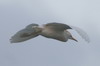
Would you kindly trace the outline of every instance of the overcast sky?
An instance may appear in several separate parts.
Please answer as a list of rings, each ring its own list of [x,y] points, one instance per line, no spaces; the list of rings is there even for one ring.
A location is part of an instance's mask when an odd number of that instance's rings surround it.
[[[0,66],[100,66],[100,0],[69,0],[71,1],[63,0],[0,0],[0,28],[1,32],[0,37]],[[70,40],[67,42],[61,42],[56,40],[44,38],[45,37],[39,36],[37,37],[32,39],[25,42],[13,44],[12,45],[9,41],[10,37],[16,33],[18,31],[22,29],[29,24],[34,23],[36,23],[40,25],[45,24],[50,22],[57,22],[64,23],[70,25],[76,26],[84,30],[89,36],[91,40],[91,42],[90,43],[86,43],[75,31],[71,31],[73,35],[79,42],[77,42]]]

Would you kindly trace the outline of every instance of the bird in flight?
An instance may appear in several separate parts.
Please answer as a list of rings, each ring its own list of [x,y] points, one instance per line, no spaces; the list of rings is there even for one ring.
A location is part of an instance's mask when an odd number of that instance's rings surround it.
[[[75,39],[68,30],[68,29],[72,29],[76,31],[85,41],[90,42],[88,35],[82,30],[80,28],[72,26],[70,26],[66,24],[59,23],[55,22],[51,22],[53,23],[48,23],[41,26],[40,26],[37,24],[31,24],[27,26],[23,29],[19,31],[13,36],[11,37],[10,42],[13,43],[17,43],[25,41],[38,36],[40,35],[43,36],[47,38],[49,38],[57,40],[64,42],[67,42],[69,38],[70,39],[73,40],[77,42],[79,41]]]

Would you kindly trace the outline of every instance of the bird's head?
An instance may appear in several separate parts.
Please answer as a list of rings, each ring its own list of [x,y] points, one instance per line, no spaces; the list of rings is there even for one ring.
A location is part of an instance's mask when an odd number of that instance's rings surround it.
[[[30,30],[35,30],[33,31],[37,32],[41,30],[38,24],[31,24],[25,27],[27,28],[25,29]]]
[[[30,30],[31,29],[35,29],[40,25],[36,24],[31,24],[27,26],[26,25],[26,29]]]
[[[27,28],[25,29],[30,30],[36,32],[41,32],[41,29],[38,24],[31,24],[25,27]]]

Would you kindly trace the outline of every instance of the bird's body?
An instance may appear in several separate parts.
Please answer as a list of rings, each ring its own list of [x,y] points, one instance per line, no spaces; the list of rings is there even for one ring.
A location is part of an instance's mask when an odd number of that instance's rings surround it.
[[[68,41],[68,39],[71,39],[77,41],[75,38],[73,38],[71,34],[67,29],[73,29],[71,27],[65,24],[53,22],[54,23],[49,23],[42,26],[43,27],[39,27],[39,25],[35,24],[31,24],[29,25],[24,29],[18,32],[13,36],[12,35],[11,42],[12,43],[22,42],[35,37],[39,35],[41,35],[45,37],[54,39],[64,42]]]
[[[58,23],[58,25],[54,25],[50,23],[50,26],[48,23],[46,26],[45,24],[41,33],[41,35],[48,38],[52,38],[58,40],[65,42],[67,41],[67,38],[65,38],[65,29],[66,31],[65,27],[64,30],[61,26],[60,27]],[[58,29],[57,28],[57,27],[61,29],[60,30]],[[48,25],[49,25],[49,26],[48,27]],[[52,25],[53,25],[53,26],[52,27]]]
[[[49,38],[58,39],[56,40],[65,41],[66,40],[64,34],[64,32],[59,32],[53,31],[43,30],[41,33],[42,36]]]

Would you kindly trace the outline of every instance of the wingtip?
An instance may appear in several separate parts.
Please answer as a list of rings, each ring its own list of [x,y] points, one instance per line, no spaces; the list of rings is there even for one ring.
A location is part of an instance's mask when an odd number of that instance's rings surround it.
[[[90,40],[86,42],[88,43],[92,42],[90,41]]]
[[[12,39],[9,40],[12,45],[14,42],[13,43]]]

